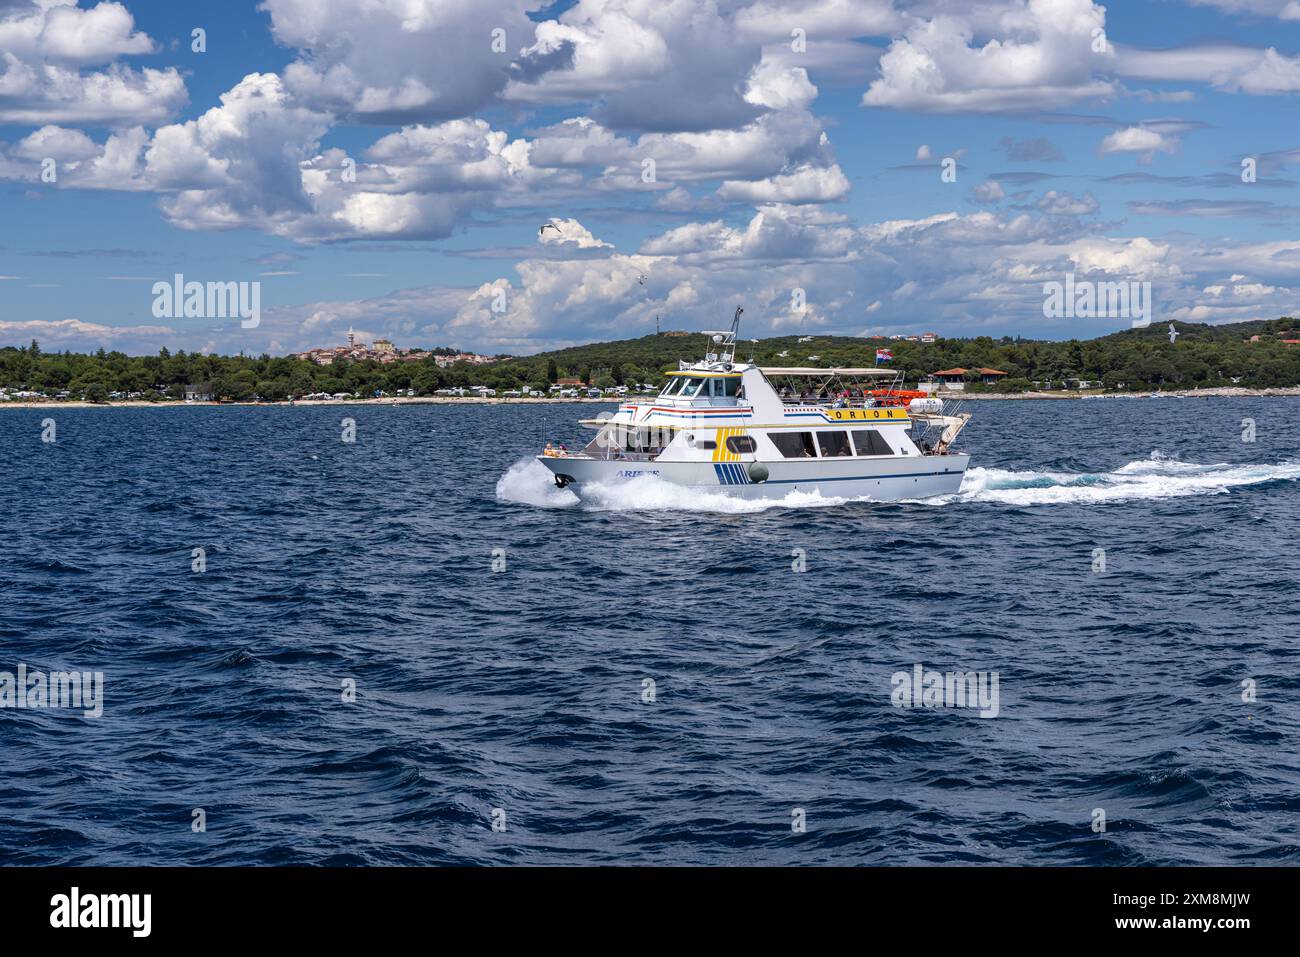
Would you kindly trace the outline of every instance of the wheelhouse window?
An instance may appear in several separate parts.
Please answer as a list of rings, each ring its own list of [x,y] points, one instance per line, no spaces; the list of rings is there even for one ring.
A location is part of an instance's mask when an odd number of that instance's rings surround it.
[[[675,394],[684,380],[680,377],[675,376],[670,378],[660,394],[660,397],[668,397]]]
[[[847,457],[853,454],[851,449],[847,431],[835,431],[833,432],[818,432],[817,435],[822,457],[826,458],[833,457]]]
[[[731,436],[726,441],[726,447],[729,452],[736,454],[749,454],[756,452],[757,444],[754,438],[750,436]]]
[[[811,432],[771,432],[770,437],[779,452],[786,458],[812,458],[816,457],[813,437]]]
[[[700,391],[706,380],[701,378],[689,378],[684,380],[684,384],[680,392],[681,397],[688,398],[694,398]]]
[[[868,430],[856,430],[852,433],[857,456],[875,455],[894,455],[893,450],[880,434],[878,430],[872,429]]]
[[[738,396],[741,379],[738,375],[733,377],[726,377],[717,381],[722,391],[715,393],[715,394],[727,397],[734,397]]]

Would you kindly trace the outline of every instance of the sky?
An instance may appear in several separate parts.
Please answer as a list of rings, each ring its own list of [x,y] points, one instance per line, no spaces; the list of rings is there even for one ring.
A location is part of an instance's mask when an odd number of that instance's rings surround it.
[[[797,334],[1091,337],[1131,326],[1126,316],[1046,316],[1045,284],[1075,281],[1151,283],[1152,320],[1220,323],[1300,314],[1300,0],[1001,0],[532,0],[121,0],[0,0],[0,346],[39,341],[44,350],[276,354],[385,336],[399,346],[522,354],[669,329],[716,329],[743,305],[742,337]],[[256,322],[212,314],[170,316],[156,283],[259,283]]]

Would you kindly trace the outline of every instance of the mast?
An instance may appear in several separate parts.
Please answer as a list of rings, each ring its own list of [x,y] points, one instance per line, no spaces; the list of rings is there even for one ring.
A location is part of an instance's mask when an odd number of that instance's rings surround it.
[[[735,311],[730,329],[723,331],[705,331],[705,335],[710,337],[710,343],[704,361],[708,363],[724,363],[729,364],[734,362],[735,348],[741,315],[743,311],[742,306],[737,306]]]

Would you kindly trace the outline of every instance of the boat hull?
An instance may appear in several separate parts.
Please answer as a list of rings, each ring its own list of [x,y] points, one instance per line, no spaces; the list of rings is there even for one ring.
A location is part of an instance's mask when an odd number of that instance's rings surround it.
[[[749,476],[748,463],[625,461],[575,457],[538,456],[538,460],[556,475],[567,479],[567,486],[581,495],[584,485],[626,482],[647,476],[699,490],[745,498],[783,498],[792,492],[819,493],[825,497],[868,498],[879,501],[926,498],[958,492],[970,455],[954,454],[942,456],[903,456],[874,459],[857,458],[778,461],[760,463],[770,472],[766,481],[756,482]]]

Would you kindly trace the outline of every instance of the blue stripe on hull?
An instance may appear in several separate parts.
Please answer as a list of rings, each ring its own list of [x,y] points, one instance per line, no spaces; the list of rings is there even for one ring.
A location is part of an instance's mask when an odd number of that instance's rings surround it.
[[[795,479],[769,479],[767,484],[803,484],[840,481],[879,480],[912,477],[941,477],[959,474],[953,471],[939,472],[905,473],[835,477],[810,477]]]
[[[720,485],[745,485],[750,484],[748,476],[743,465],[735,463],[714,463],[715,472]]]

